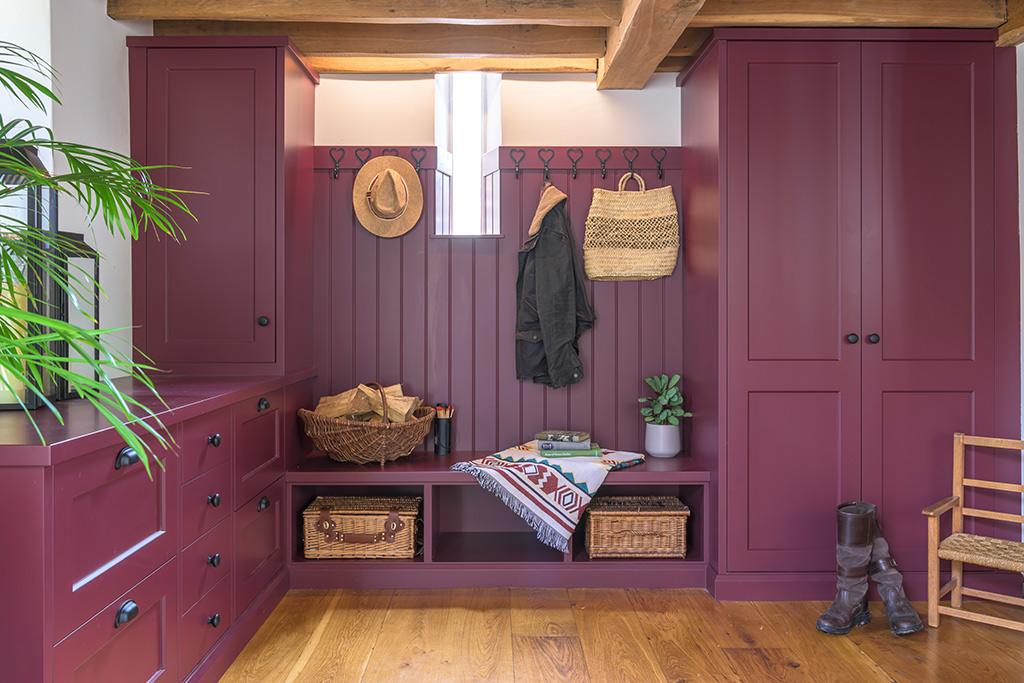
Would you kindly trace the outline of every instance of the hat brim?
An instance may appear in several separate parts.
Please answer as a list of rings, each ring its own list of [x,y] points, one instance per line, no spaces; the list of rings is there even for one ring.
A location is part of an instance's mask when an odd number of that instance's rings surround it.
[[[370,232],[380,237],[390,238],[402,235],[413,228],[421,216],[423,204],[423,192],[419,177],[413,166],[406,160],[396,156],[378,156],[367,161],[356,175],[353,190],[353,205],[357,218],[362,226]],[[389,168],[399,174],[405,184],[407,192],[407,205],[402,214],[393,219],[381,218],[374,213],[369,205],[367,192],[371,184],[378,174]]]

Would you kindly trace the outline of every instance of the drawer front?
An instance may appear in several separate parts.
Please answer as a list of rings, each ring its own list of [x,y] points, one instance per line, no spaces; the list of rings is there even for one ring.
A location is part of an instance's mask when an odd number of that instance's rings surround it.
[[[282,456],[282,439],[283,391],[276,391],[241,402],[235,406],[236,426],[235,471],[235,501],[239,505],[265,488],[284,473],[284,460]]]
[[[234,515],[235,527],[235,616],[239,615],[274,576],[283,565],[282,532],[283,498],[284,486],[283,478],[246,502]]]
[[[54,508],[53,531],[54,583],[54,637],[59,640],[92,616],[117,596],[146,577],[178,552],[177,455],[157,449],[165,469],[151,463],[152,480],[140,462],[114,468],[121,447],[109,447],[61,464],[54,468]]]
[[[185,422],[182,428],[181,455],[182,482],[187,482],[223,462],[230,460],[233,444],[231,408],[227,407],[204,415]]]
[[[175,683],[179,681],[177,662],[177,570],[175,560],[171,560],[135,586],[115,599],[69,636],[54,647],[54,681],[61,683],[96,683],[102,681]],[[129,600],[135,602],[138,614],[130,620],[115,627],[115,621],[122,606]]]
[[[231,520],[225,520],[182,551],[181,555],[182,577],[182,601],[183,611],[189,609],[219,581],[231,571],[233,564]]]
[[[225,577],[191,609],[182,616],[180,623],[181,656],[180,671],[187,675],[203,657],[229,629],[232,623],[231,604],[231,577]]]
[[[198,537],[225,519],[233,509],[230,463],[225,462],[206,473],[194,479],[182,487],[181,516],[182,546],[187,546]]]

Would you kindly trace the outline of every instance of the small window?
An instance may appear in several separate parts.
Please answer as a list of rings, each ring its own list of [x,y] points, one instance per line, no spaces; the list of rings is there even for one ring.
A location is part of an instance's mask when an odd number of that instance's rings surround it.
[[[451,233],[458,235],[477,235],[485,233],[483,160],[486,152],[500,145],[500,74],[473,72],[456,72],[436,75],[435,80],[435,143],[440,153],[446,152],[451,161]]]

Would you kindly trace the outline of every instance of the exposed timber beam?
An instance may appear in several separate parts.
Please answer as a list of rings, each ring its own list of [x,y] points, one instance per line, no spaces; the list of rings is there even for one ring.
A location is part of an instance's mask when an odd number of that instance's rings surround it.
[[[641,89],[658,66],[673,48],[683,32],[704,4],[704,0],[624,0],[622,19],[618,25],[608,29],[607,54],[598,62],[597,89]]]
[[[668,57],[692,57],[711,33],[711,29],[693,28],[688,27],[682,34],[673,47],[668,53]]]
[[[534,58],[420,58],[398,57],[344,57],[311,55],[307,54],[310,63],[320,74],[390,74],[413,73],[440,73],[454,71],[478,71],[512,73],[594,73],[597,68],[597,58],[538,57]]]
[[[998,27],[1006,21],[1006,0],[785,0],[707,0],[706,4],[690,24],[694,27],[750,26],[848,27],[853,26],[987,28]]]
[[[281,21],[294,22],[374,23],[541,24],[576,26],[615,26],[621,17],[621,0],[284,0],[107,0],[107,15],[115,19],[172,20]]]
[[[595,59],[605,53],[605,29],[597,27],[570,27],[543,25],[501,25],[479,26],[434,24],[383,25],[367,24],[335,24],[316,22],[279,23],[273,22],[180,21],[155,21],[154,35],[218,36],[231,35],[288,35],[307,57],[410,57],[423,58],[556,57],[583,57]]]
[[[996,44],[1000,46],[1015,46],[1024,42],[1024,0],[1007,0],[1007,21],[999,29],[999,37]]]

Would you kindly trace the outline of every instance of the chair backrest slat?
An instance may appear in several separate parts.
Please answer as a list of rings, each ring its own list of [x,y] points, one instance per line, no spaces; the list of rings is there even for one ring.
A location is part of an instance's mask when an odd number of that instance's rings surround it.
[[[966,487],[982,488],[996,490],[1018,493],[1024,493],[1024,485],[977,479],[965,478],[962,483]]]
[[[963,508],[961,513],[965,516],[977,517],[1024,524],[1024,515],[997,512],[993,511],[970,508]]]
[[[982,446],[1020,450],[1024,450],[1024,441],[1019,440],[963,435],[963,443],[970,446]]]

